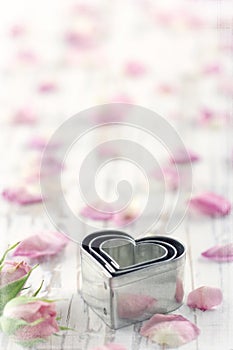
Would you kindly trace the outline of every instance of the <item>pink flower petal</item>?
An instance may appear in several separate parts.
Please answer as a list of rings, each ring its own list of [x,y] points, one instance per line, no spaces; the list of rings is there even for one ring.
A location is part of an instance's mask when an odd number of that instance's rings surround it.
[[[200,332],[200,330],[192,323],[182,316],[173,314],[168,315],[156,314],[149,320],[145,322],[141,329],[140,334],[147,337],[152,341],[164,346],[173,347],[177,347],[187,343],[197,338]]]
[[[179,174],[175,166],[168,166],[163,168],[162,169],[162,174],[158,172],[157,171],[152,174],[158,181],[165,181],[165,184],[168,190],[176,190],[179,186],[180,183]]]
[[[62,251],[65,247],[69,241],[67,237],[59,232],[45,231],[31,236],[20,242],[13,253],[13,256],[24,256],[29,258],[34,259],[42,258],[56,255]]]
[[[221,290],[218,288],[204,286],[199,288],[198,288],[189,293],[187,303],[188,306],[192,308],[197,308],[203,311],[212,309],[214,307],[222,303],[222,299],[223,299]]]
[[[175,164],[183,164],[187,163],[194,162],[198,161],[200,159],[199,155],[194,152],[190,150],[185,150],[187,151],[181,150],[177,150],[179,151],[174,152],[173,156],[172,154],[171,162]]]
[[[193,208],[203,214],[214,217],[219,216],[224,216],[229,214],[231,210],[231,205],[229,201],[223,197],[219,195],[217,195],[213,193],[208,192],[196,196],[191,199],[189,203],[190,203],[190,207]]]
[[[84,217],[94,220],[100,220],[107,221],[112,219],[113,213],[111,212],[111,208],[109,208],[109,209],[104,206],[100,204],[99,204],[94,207],[88,206],[82,208],[80,212],[80,214]]]
[[[138,213],[136,211],[132,210],[128,209],[130,210],[125,210],[118,213],[114,214],[112,220],[113,218],[114,223],[119,227],[124,226],[131,223],[138,217]]]
[[[47,137],[41,136],[34,136],[28,141],[27,146],[28,148],[37,150],[42,151],[47,145],[48,141],[49,141]],[[53,143],[55,144],[50,144],[50,149],[56,149],[61,145],[57,143],[55,143],[57,144]]]
[[[40,194],[36,194],[29,192],[29,190],[23,187],[18,187],[20,188],[9,188],[5,189],[2,193],[3,198],[7,201],[13,203],[21,205],[27,205],[41,203],[43,200]]]
[[[117,306],[118,316],[123,319],[133,319],[137,318],[141,316],[145,313],[151,313],[153,312],[153,308],[157,301],[156,299],[152,297],[147,295],[129,294],[124,294],[119,297]]]
[[[125,350],[127,349],[123,346],[119,344],[111,343],[98,347],[91,349],[93,350]]]
[[[125,67],[125,73],[130,76],[134,77],[138,77],[144,75],[146,73],[146,69],[145,65],[141,62],[137,61],[131,61],[127,63]]]
[[[211,260],[217,261],[220,262],[228,262],[233,261],[233,243],[227,243],[229,244],[221,245],[217,245],[203,252],[202,251],[202,256],[203,256]]]
[[[50,93],[56,92],[58,89],[58,87],[56,83],[48,81],[46,82],[47,81],[40,83],[38,86],[38,92],[45,94]]]
[[[36,114],[34,110],[29,107],[25,107],[20,109],[15,113],[15,114],[12,121],[15,124],[34,124],[36,123],[38,119]]]

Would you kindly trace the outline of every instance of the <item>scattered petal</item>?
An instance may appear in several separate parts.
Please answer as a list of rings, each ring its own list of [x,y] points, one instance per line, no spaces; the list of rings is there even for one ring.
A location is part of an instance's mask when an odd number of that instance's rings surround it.
[[[227,243],[229,244],[222,245],[218,245],[214,246],[207,250],[203,252],[202,251],[202,256],[211,260],[213,260],[219,262],[228,262],[233,261],[233,243]]]
[[[38,119],[36,114],[34,110],[29,107],[26,107],[22,108],[17,111],[16,112],[12,121],[15,124],[34,124],[36,123]]]
[[[223,299],[221,290],[218,288],[204,286],[199,288],[198,288],[189,293],[187,301],[187,305],[191,308],[197,308],[203,311],[209,310],[218,305],[222,303],[222,299]]]
[[[138,217],[138,212],[135,210],[131,208],[124,210],[117,213],[113,215],[113,218],[112,218],[115,224],[119,227],[121,227],[131,223]]]
[[[179,150],[175,152],[174,152],[173,156],[172,154],[171,162],[175,164],[183,164],[192,162],[192,163],[197,161],[200,159],[199,155],[194,152],[190,150]]]
[[[118,301],[117,308],[118,312],[118,316],[123,319],[134,319],[140,317],[145,313],[149,313],[152,314],[153,312],[153,308],[157,301],[156,299],[152,297],[147,295],[127,294],[123,294],[119,296]]]
[[[3,198],[7,201],[13,203],[21,205],[27,205],[41,203],[43,200],[40,194],[30,192],[27,188],[21,187],[17,188],[9,188],[5,189],[2,193]]]
[[[113,213],[111,212],[111,208],[107,208],[107,207],[101,204],[99,204],[94,207],[90,206],[83,207],[80,212],[80,214],[84,217],[94,220],[98,221],[99,220],[107,221],[112,219]]]
[[[190,203],[190,207],[193,208],[203,214],[213,217],[220,216],[224,216],[229,214],[231,210],[231,205],[229,201],[223,197],[219,195],[217,195],[213,193],[208,192],[196,196],[191,199],[189,203]]]
[[[164,346],[173,347],[178,347],[191,341],[197,338],[201,331],[192,323],[188,320],[182,316],[173,314],[167,315],[160,314],[156,314],[149,320],[145,322],[141,329],[140,334],[147,337],[152,341]]]
[[[43,82],[38,85],[38,92],[45,94],[50,93],[56,92],[58,89],[58,88],[57,84],[53,82],[47,81],[48,82]]]
[[[59,232],[49,231],[45,231],[33,235],[21,241],[14,251],[12,256],[22,256],[27,257],[31,259],[35,259],[53,256],[58,254],[65,248],[69,241],[69,239],[63,234]]]
[[[137,61],[129,61],[125,66],[125,73],[129,76],[134,77],[138,77],[144,75],[146,73],[146,69],[145,65],[141,62]]]

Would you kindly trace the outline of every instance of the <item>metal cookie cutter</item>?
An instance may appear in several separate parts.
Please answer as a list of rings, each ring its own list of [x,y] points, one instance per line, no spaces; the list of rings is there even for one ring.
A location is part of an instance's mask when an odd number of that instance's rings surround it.
[[[125,233],[113,230],[106,230],[90,234],[85,237],[82,243],[81,248],[82,286],[82,297],[90,306],[103,320],[110,328],[117,329],[126,326],[130,324],[150,318],[154,313],[165,313],[170,312],[176,309],[182,304],[183,298],[183,280],[185,260],[185,248],[180,242],[170,237],[158,236],[142,238],[135,241],[132,237]]]

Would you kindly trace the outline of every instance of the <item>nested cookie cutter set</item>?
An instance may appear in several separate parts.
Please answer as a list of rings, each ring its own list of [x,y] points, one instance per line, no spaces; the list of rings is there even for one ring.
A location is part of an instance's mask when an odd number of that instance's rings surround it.
[[[110,328],[117,329],[147,319],[156,313],[167,313],[176,309],[182,304],[183,298],[183,283],[185,259],[186,254],[184,245],[175,239],[164,236],[159,236],[147,237],[135,240],[129,235],[123,232],[114,230],[105,230],[90,234],[83,239],[81,246],[82,290],[82,297],[87,303],[102,319]]]

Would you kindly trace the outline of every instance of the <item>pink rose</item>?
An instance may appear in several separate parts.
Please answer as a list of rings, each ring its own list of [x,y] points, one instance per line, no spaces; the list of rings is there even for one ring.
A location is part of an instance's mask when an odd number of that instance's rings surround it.
[[[59,331],[59,328],[56,319],[57,318],[56,307],[54,303],[50,301],[49,302],[45,300],[21,296],[13,299],[7,303],[4,309],[2,317],[0,319],[0,325],[3,332],[13,337],[14,340],[23,344],[27,344],[27,340],[31,342],[28,344],[33,344],[33,340],[37,341],[41,339],[45,339],[51,335]]]
[[[24,261],[20,262],[10,261],[5,261],[3,264],[3,266],[0,271],[0,287],[1,287],[19,279],[28,274],[28,273],[31,269],[29,265],[25,262]]]
[[[55,256],[63,250],[67,244],[69,240],[65,235],[59,232],[47,231],[46,231],[32,235],[20,242],[13,253],[13,256],[24,256],[33,259],[42,259],[48,257]]]

